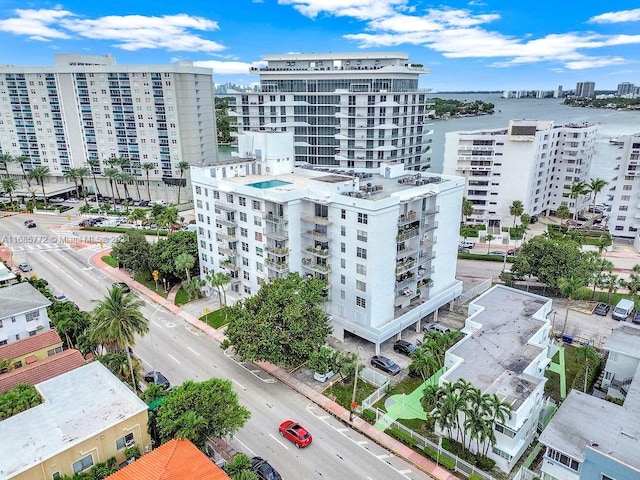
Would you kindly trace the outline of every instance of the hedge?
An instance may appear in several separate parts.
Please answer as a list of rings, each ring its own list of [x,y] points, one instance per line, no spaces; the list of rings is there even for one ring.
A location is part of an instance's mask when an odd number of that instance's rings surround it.
[[[424,449],[425,454],[430,458],[451,471],[455,471],[455,461],[447,456],[439,455],[438,451],[432,447],[426,446]]]
[[[115,233],[125,233],[134,229],[130,228],[118,227],[104,227],[94,226],[92,227],[82,227],[79,229],[90,231],[106,232]],[[158,233],[156,230],[146,229],[136,229],[146,235],[157,235]],[[169,232],[165,230],[160,230],[158,235],[163,236],[167,236]]]
[[[412,437],[408,434],[402,430],[401,430],[396,427],[390,427],[387,431],[390,435],[403,443],[412,447],[416,447],[418,441]]]
[[[504,262],[503,256],[496,255],[478,254],[466,253],[458,252],[458,258],[460,259],[483,260],[487,261],[500,262]],[[511,263],[515,260],[511,257],[507,257],[507,263]]]

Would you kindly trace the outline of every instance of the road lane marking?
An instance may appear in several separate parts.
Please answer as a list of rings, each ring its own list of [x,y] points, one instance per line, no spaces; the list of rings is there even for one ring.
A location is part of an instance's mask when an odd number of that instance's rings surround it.
[[[141,361],[150,366],[153,366],[150,363],[143,358],[137,354],[136,353],[136,357],[140,359]]]
[[[289,448],[276,437],[274,435],[270,434],[268,435],[275,440],[278,443],[286,449],[288,450]]]
[[[160,328],[163,328],[163,326],[154,320],[152,320],[152,323],[156,326]]]
[[[245,391],[247,390],[246,387],[245,387],[238,382],[234,379],[231,380],[238,385],[241,389]]]
[[[79,282],[60,267],[54,263],[43,254],[41,252],[37,252],[38,256],[42,258],[44,260],[48,262],[80,287],[83,287],[83,284]]]
[[[175,358],[175,357],[170,354],[167,355],[177,363],[180,364],[182,363]]]
[[[66,258],[65,255],[63,255],[61,250],[56,250],[55,252],[59,257],[65,261],[67,260],[67,256]],[[94,276],[87,274],[87,277],[99,284],[103,283]],[[82,268],[83,272],[88,270],[86,268]],[[80,269],[81,268],[76,267],[79,271]],[[94,267],[89,267],[90,270]]]
[[[200,355],[199,353],[194,350],[190,347],[187,347],[190,351],[199,357]]]
[[[233,439],[242,445],[246,450],[250,452],[252,456],[256,456],[256,453],[252,450],[245,444],[236,437],[234,435]]]
[[[365,445],[369,443],[368,441],[362,440],[361,441],[357,441],[357,444],[360,445]]]
[[[376,455],[376,458],[381,459],[379,460],[385,459],[391,457],[391,455],[387,454],[382,454],[380,455]]]

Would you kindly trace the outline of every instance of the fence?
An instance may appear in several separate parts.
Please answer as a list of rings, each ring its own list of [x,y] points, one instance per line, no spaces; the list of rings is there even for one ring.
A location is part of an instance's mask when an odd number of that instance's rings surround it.
[[[455,301],[456,307],[467,303],[472,299],[477,296],[489,289],[492,285],[492,279],[488,279],[486,280],[467,291],[462,293]]]

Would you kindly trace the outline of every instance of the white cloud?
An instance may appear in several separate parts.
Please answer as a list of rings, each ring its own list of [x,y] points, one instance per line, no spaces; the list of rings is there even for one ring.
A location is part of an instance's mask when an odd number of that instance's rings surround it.
[[[589,19],[589,23],[614,23],[631,22],[635,22],[640,21],[640,9],[633,9],[631,10],[625,10],[614,12],[609,12],[599,15],[593,17]]]
[[[255,67],[266,66],[266,62],[259,62],[251,63],[232,61],[228,62],[222,61],[209,60],[207,61],[195,61],[193,66],[208,68],[212,69],[214,75],[241,74],[249,74],[250,67]]]
[[[66,32],[50,26],[67,17],[74,16],[71,12],[59,9],[48,9],[32,10],[18,9],[14,11],[17,17],[0,20],[0,31],[8,32],[17,35],[25,35],[34,40],[43,41],[48,41],[51,39],[67,39],[72,38]]]
[[[361,20],[368,20],[380,18],[394,13],[394,7],[401,11],[412,10],[407,6],[408,0],[278,0],[278,4],[283,5],[292,5],[292,7],[303,15],[312,18],[317,17],[320,13],[324,13],[340,17],[352,17]]]

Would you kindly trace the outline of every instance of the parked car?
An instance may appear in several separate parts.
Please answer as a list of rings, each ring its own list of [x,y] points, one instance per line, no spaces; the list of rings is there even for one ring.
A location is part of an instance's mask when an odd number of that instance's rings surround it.
[[[371,364],[372,366],[392,375],[395,375],[399,373],[401,369],[397,364],[390,359],[384,356],[380,355],[374,355],[371,359]]]
[[[67,296],[63,293],[59,294],[57,294],[53,296],[54,301],[59,302],[64,302],[69,300]]]
[[[465,248],[459,245],[458,248],[458,252],[461,253],[470,253],[470,249],[469,248]]]
[[[48,200],[51,202],[55,202],[53,203],[59,202],[63,202],[66,200],[62,197],[55,197]]]
[[[251,460],[251,470],[258,476],[260,480],[282,480],[281,476],[267,461],[260,457],[255,456]]]
[[[632,323],[636,324],[640,324],[640,311],[637,312],[636,311],[632,319]]]
[[[18,268],[23,272],[29,272],[33,269],[32,268],[29,263],[22,263],[18,265]]]
[[[507,250],[507,255],[511,256],[516,255],[516,254],[521,252],[522,251],[522,247],[516,247]]]
[[[112,288],[121,288],[123,293],[129,293],[130,291],[130,287],[124,282],[115,282],[112,284]]]
[[[33,228],[37,226],[34,220],[26,220],[24,223],[24,225],[28,228]]]
[[[508,255],[505,251],[497,250],[493,251],[492,251],[487,255],[491,255],[504,257]]]
[[[72,203],[74,204],[79,203],[79,200],[76,198],[73,197],[68,199],[67,198],[66,203]]]
[[[594,313],[601,316],[607,316],[610,309],[610,305],[606,303],[598,303],[594,309]]]
[[[423,326],[423,331],[428,332],[448,333],[452,330],[448,327],[439,323],[428,323]]]
[[[589,218],[582,214],[580,214],[577,216],[577,220],[584,222],[588,221],[589,219]]]
[[[397,340],[394,344],[393,348],[396,353],[400,353],[408,356],[417,349],[416,345],[404,340]]]
[[[625,321],[628,317],[634,313],[634,302],[630,300],[626,299],[621,299],[616,305],[612,313],[612,318],[621,321]]]
[[[154,383],[158,385],[162,386],[167,390],[170,386],[170,382],[161,372],[157,371],[151,371],[146,373],[144,377],[145,382],[150,383]]]
[[[530,223],[533,224],[537,223],[538,221],[538,216],[536,215],[532,215],[530,218]]]
[[[332,378],[335,374],[335,372],[331,371],[331,370],[323,374],[318,372],[314,372],[313,377],[316,381],[323,383]]]
[[[475,246],[475,242],[470,241],[468,240],[464,240],[459,243],[459,248],[466,248],[471,249]]]
[[[288,419],[279,426],[279,431],[280,435],[292,442],[298,448],[304,448],[312,443],[312,436],[304,427],[297,422]]]

